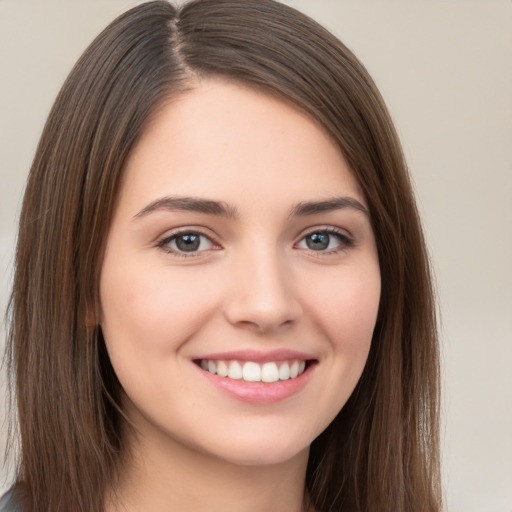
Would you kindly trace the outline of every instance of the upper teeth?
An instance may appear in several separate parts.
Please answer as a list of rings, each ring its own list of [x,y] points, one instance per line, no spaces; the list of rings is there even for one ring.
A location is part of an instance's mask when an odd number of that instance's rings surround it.
[[[306,364],[304,360],[299,360],[280,362],[268,362],[261,364],[249,361],[245,362],[217,360],[217,361],[202,359],[200,365],[204,370],[222,377],[239,380],[241,379],[248,382],[264,382],[268,383],[295,378],[304,372]]]

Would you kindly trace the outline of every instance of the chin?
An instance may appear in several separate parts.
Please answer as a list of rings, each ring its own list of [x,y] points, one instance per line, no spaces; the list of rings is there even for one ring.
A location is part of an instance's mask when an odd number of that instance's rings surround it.
[[[275,422],[263,421],[255,423],[252,428],[240,425],[235,429],[226,429],[224,425],[217,429],[212,426],[211,435],[207,440],[202,442],[200,449],[203,453],[230,463],[242,466],[263,466],[284,464],[288,461],[303,457],[307,460],[310,444],[319,433],[310,430],[304,425],[299,428],[298,423],[294,422],[297,427],[297,432],[293,431],[293,426],[276,424]]]
[[[216,457],[224,460],[229,463],[240,466],[252,466],[256,467],[280,465],[302,458],[307,459],[309,452],[309,444],[305,446],[301,444],[293,445],[291,444],[285,445],[280,441],[268,440],[257,442],[245,440],[231,444],[228,449],[228,453],[223,453],[217,452]]]

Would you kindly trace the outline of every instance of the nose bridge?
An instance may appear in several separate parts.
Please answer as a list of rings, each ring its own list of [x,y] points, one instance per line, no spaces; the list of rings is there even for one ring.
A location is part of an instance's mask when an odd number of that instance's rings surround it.
[[[226,299],[225,311],[229,321],[234,324],[249,326],[259,331],[266,332],[291,323],[297,320],[300,310],[294,290],[291,271],[284,254],[280,253],[276,245],[262,244],[257,247],[252,246],[252,249],[242,251],[238,254],[233,262],[233,276],[232,285]]]

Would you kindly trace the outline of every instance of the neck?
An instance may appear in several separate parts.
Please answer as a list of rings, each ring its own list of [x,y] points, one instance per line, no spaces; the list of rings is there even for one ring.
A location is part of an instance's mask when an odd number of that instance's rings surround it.
[[[148,440],[139,436],[137,440],[132,439],[121,466],[118,483],[106,502],[106,512],[139,512],[143,511],[162,512],[194,512],[207,510],[213,512],[304,512],[304,500],[305,478],[308,454],[307,449],[289,460],[269,465],[239,465],[182,445],[168,438]]]

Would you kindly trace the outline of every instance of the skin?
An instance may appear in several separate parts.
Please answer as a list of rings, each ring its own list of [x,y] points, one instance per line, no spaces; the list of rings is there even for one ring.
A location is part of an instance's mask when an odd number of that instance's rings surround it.
[[[101,324],[111,361],[125,392],[123,407],[134,428],[124,433],[127,450],[117,491],[117,501],[107,497],[108,510],[197,511],[249,512],[266,511],[297,512],[303,509],[304,482],[309,446],[339,412],[356,385],[366,361],[377,316],[380,294],[380,273],[374,237],[363,194],[337,146],[317,123],[289,104],[265,94],[222,80],[203,80],[159,110],[128,159],[108,239],[100,282]],[[237,398],[213,385],[193,360],[209,354],[246,349],[261,354],[278,349],[297,350],[313,359],[306,383],[295,394],[277,402],[251,403]],[[169,196],[207,199],[228,206],[224,215],[155,206],[155,202]],[[297,205],[306,202],[321,202],[341,197],[349,198],[351,205],[297,216]],[[199,250],[180,254],[175,232],[202,233]],[[324,250],[307,246],[312,232],[326,235],[330,245]]]

